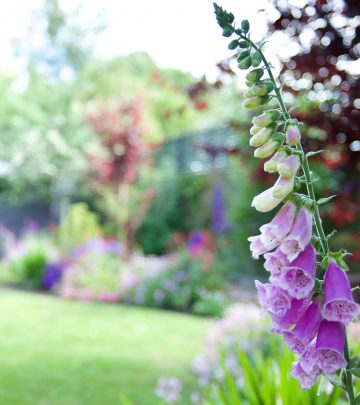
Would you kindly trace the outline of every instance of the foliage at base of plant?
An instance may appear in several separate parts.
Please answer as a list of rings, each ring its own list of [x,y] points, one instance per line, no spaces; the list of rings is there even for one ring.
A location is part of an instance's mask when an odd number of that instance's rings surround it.
[[[341,403],[341,390],[332,386],[328,383],[319,388],[319,384],[308,391],[303,391],[297,381],[289,375],[288,371],[295,359],[294,355],[276,338],[270,340],[266,337],[267,343],[245,350],[235,347],[232,369],[225,363],[226,353],[222,355],[221,373],[220,377],[215,377],[203,390],[204,404],[211,405],[239,405],[243,404],[262,405],[272,405],[278,403],[285,405],[333,405]],[[232,372],[236,367],[237,373]]]
[[[224,308],[226,304],[225,299],[220,291],[223,284],[220,273],[214,268],[206,268],[201,261],[193,258],[186,252],[182,252],[178,257],[176,264],[168,270],[161,273],[157,276],[144,281],[132,291],[124,300],[127,302],[152,307],[168,309],[191,311],[197,314],[205,316],[221,316]]]

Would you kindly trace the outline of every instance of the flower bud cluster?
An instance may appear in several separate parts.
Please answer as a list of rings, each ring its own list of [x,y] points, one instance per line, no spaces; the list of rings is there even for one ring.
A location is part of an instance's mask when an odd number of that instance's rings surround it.
[[[314,385],[320,374],[328,375],[347,365],[344,355],[345,335],[345,326],[358,316],[360,307],[354,302],[349,282],[345,273],[335,260],[330,260],[324,279],[324,297],[314,296],[316,260],[316,251],[311,243],[313,214],[306,208],[301,208],[299,212],[293,202],[288,202],[280,209],[271,222],[260,227],[260,234],[249,238],[251,251],[254,258],[264,255],[265,262],[264,267],[270,274],[269,283],[264,284],[256,280],[259,300],[264,312],[269,314],[273,322],[272,332],[280,334],[284,337],[284,341],[293,352],[299,355],[299,360],[292,366],[292,375],[299,380],[302,388],[307,389]]]

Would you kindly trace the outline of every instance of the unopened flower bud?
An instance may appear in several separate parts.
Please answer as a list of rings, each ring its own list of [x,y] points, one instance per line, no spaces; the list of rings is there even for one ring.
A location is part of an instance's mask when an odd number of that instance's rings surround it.
[[[295,146],[300,142],[301,138],[301,135],[298,126],[293,124],[291,124],[287,127],[286,138],[286,143],[290,146]]]
[[[264,81],[257,83],[259,84],[254,85],[254,91],[257,95],[262,96],[263,96],[271,92],[274,88],[274,84],[269,80],[264,80]]]
[[[276,149],[280,146],[280,143],[278,141],[271,139],[254,151],[254,156],[258,158],[264,158],[268,157],[274,153]]]
[[[273,188],[271,187],[258,195],[254,197],[253,202],[252,200],[252,205],[257,211],[262,212],[267,212],[271,210],[281,203],[282,199],[280,198],[274,198],[273,195]]]
[[[243,106],[244,108],[253,109],[255,109],[265,104],[269,101],[269,98],[265,96],[261,97],[262,96],[257,96],[249,98],[245,100],[244,99]]]
[[[244,96],[245,98],[249,98],[257,96],[255,93],[253,88],[252,87],[250,88],[249,89],[245,91]]]
[[[281,162],[278,163],[277,170],[280,176],[287,178],[290,178],[295,176],[300,167],[300,160],[299,156],[295,155],[291,155]]]
[[[258,133],[251,137],[250,142],[250,146],[257,147],[259,147],[269,140],[272,134],[273,130],[273,128],[269,127],[263,127],[265,128],[261,128],[261,129]]]
[[[247,73],[246,77],[246,81],[247,80],[251,82],[255,82],[260,80],[264,73],[263,69],[259,68],[260,69],[254,69]]]
[[[274,198],[279,198],[283,199],[289,195],[293,190],[294,186],[294,177],[288,179],[284,177],[280,176],[273,187],[273,192],[272,194]]]
[[[239,43],[238,40],[234,40],[230,42],[228,46],[228,49],[233,50],[237,48]]]
[[[261,127],[258,127],[254,125],[250,128],[250,134],[253,135],[257,134],[261,129]]]
[[[239,41],[239,47],[242,48],[247,48],[248,46],[248,42],[246,41]]]
[[[250,27],[249,21],[247,20],[243,20],[241,23],[241,30],[245,33],[247,33],[249,31]]]
[[[223,30],[222,36],[223,35],[225,37],[230,37],[233,33],[233,31],[231,27],[229,26],[225,26]]]
[[[245,70],[249,68],[251,65],[251,56],[250,56],[246,58],[242,60],[240,60],[242,61],[238,63],[238,68],[241,69]]]
[[[239,63],[250,56],[250,52],[247,50],[242,51],[237,57],[237,60]]]
[[[278,171],[278,164],[282,161],[288,157],[287,153],[283,151],[280,150],[269,160],[264,163],[264,171],[268,172],[269,173],[274,173]]]
[[[274,122],[278,120],[280,116],[280,112],[277,110],[270,110],[266,111],[262,114],[258,116],[253,118],[252,123],[260,127],[265,127],[272,124]]]
[[[259,66],[261,64],[262,58],[261,53],[258,51],[257,51],[253,54],[252,61],[252,66],[255,67]]]

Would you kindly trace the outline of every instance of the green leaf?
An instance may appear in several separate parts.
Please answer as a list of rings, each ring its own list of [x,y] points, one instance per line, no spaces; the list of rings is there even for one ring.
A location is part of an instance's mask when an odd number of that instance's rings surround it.
[[[360,368],[356,367],[357,368],[352,368],[350,369],[351,373],[357,377],[360,377]]]
[[[317,201],[317,204],[318,206],[323,205],[328,202],[332,200],[332,199],[336,197],[336,195],[334,195],[324,198],[322,198]]]
[[[326,150],[319,150],[317,151],[311,151],[306,154],[306,156],[307,158],[318,155],[319,154],[325,151]]]
[[[337,232],[337,231],[335,228],[331,233],[326,236],[326,237],[328,240],[334,236]]]
[[[346,386],[345,385],[341,380],[340,378],[331,378],[327,377],[329,381],[333,386],[342,388],[342,389],[346,390]]]

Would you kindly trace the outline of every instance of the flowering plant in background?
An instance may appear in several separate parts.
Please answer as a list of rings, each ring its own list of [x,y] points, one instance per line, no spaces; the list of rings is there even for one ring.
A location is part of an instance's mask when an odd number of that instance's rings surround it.
[[[244,107],[250,109],[264,109],[263,114],[255,117],[252,122],[250,145],[255,147],[254,156],[266,160],[263,170],[279,175],[274,185],[254,198],[252,204],[259,212],[267,212],[281,206],[273,220],[260,228],[260,234],[249,238],[254,259],[264,255],[266,269],[270,274],[270,283],[256,282],[261,306],[271,317],[274,325],[271,331],[283,335],[285,342],[300,358],[293,365],[291,374],[300,381],[302,388],[307,389],[314,385],[319,375],[327,377],[330,382],[346,391],[350,404],[355,405],[357,401],[352,378],[360,376],[358,357],[351,357],[347,341],[346,326],[358,316],[360,307],[353,299],[351,287],[345,272],[347,267],[343,259],[347,251],[331,252],[328,241],[332,235],[325,235],[318,208],[333,197],[317,199],[314,190],[314,178],[309,166],[309,158],[321,152],[304,153],[301,143],[300,123],[292,118],[283,100],[279,86],[272,73],[272,67],[262,52],[262,45],[258,46],[250,39],[249,22],[244,19],[237,28],[234,15],[214,4],[216,17],[225,37],[237,36],[229,44],[229,49],[237,51],[237,62],[240,69],[254,68],[246,74],[246,83],[249,88],[245,94]],[[297,174],[301,167],[302,174]]]

